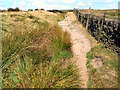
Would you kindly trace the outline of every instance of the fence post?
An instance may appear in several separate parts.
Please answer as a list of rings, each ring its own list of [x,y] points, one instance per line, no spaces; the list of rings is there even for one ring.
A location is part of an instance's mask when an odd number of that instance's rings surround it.
[[[100,42],[101,35],[103,27],[103,22],[105,21],[105,17],[106,13],[105,12],[102,20],[102,23],[100,29],[99,35],[98,38],[98,42]]]
[[[91,8],[89,6],[89,11],[87,19],[86,29],[88,29],[89,20],[90,14],[90,12]]]
[[[81,12],[81,14],[81,25],[82,23],[83,16]]]
[[[79,10],[77,14],[77,18],[79,21]]]
[[[86,27],[86,29],[88,29],[89,19],[90,14],[88,14],[87,22]]]

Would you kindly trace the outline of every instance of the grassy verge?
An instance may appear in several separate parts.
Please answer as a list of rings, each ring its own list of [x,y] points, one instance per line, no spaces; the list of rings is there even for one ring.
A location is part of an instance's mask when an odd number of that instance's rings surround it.
[[[89,79],[88,88],[117,88],[119,87],[118,82],[119,77],[118,76],[118,57],[117,53],[115,53],[111,50],[104,48],[103,44],[98,44],[100,45],[97,45],[91,49],[91,51],[87,53],[87,59],[88,57],[87,66],[89,73]]]
[[[120,17],[117,18],[113,17],[106,16],[105,18],[110,19],[112,19],[120,21]]]
[[[92,47],[90,51],[87,53],[86,58],[87,56],[87,61],[86,65],[88,70],[89,75],[88,86],[86,86],[90,89],[91,88],[120,88],[119,86],[120,78],[119,80],[120,76],[119,78],[119,72],[118,72],[120,67],[119,65],[119,61],[118,54],[113,52],[112,50],[105,48],[103,44],[101,43],[97,43],[97,42],[94,37],[91,37],[91,36],[85,28],[80,24],[79,28],[84,31],[84,33],[89,39],[91,43],[91,47]]]
[[[36,14],[36,16],[34,11],[34,15],[31,13],[17,14],[13,14],[3,15],[2,22],[3,27],[2,28],[2,69],[3,67],[2,74],[3,77],[2,82],[2,87],[5,88],[66,88],[64,87],[76,88],[80,85],[80,81],[78,79],[78,71],[76,65],[74,65],[74,63],[69,61],[69,59],[73,56],[71,50],[71,46],[70,37],[68,33],[63,31],[56,25],[57,21],[64,15],[61,15],[61,17],[54,15],[48,15],[44,13],[43,13],[44,18],[38,17],[42,14]],[[55,23],[50,23],[50,22],[54,22]]]

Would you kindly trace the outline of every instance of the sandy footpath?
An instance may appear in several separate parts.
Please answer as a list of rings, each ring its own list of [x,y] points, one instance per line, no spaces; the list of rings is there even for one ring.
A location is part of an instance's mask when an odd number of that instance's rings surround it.
[[[65,20],[62,21],[58,23],[62,28],[63,30],[68,32],[71,36],[71,41],[73,45],[72,46],[72,50],[74,55],[73,59],[76,60],[77,60],[76,65],[78,65],[79,69],[80,79],[80,81],[81,79],[83,84],[81,88],[87,88],[87,85],[89,76],[87,70],[86,63],[87,61],[86,54],[89,50],[90,52],[91,47],[91,44],[89,40],[84,33],[83,30],[82,31],[79,27],[79,23],[78,25],[75,21],[73,24],[72,19],[75,17],[73,13],[69,13],[71,14],[67,14]]]

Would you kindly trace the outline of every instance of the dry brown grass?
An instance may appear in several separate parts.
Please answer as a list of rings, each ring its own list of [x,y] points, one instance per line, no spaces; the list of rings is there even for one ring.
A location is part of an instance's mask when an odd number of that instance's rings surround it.
[[[77,20],[76,16],[72,13],[74,12],[67,12],[69,13],[65,14],[69,16],[72,23],[76,22]]]
[[[20,12],[3,12],[2,15],[4,15],[8,16],[8,20],[10,21],[14,21],[12,20],[16,18],[15,17],[11,18],[10,15],[17,15],[15,14],[20,15],[24,17],[30,15],[32,15],[42,20],[42,21],[46,21],[53,24],[57,22],[58,16],[57,14],[50,12],[41,10],[39,11],[34,11]],[[31,19],[26,18],[29,20]],[[27,20],[27,22],[28,22],[28,21]]]
[[[77,69],[75,65],[68,60],[72,57],[70,38],[70,37],[68,33],[63,31],[58,27],[57,22],[58,21],[63,19],[64,15],[51,13],[50,12],[40,11],[33,11],[31,12],[10,12],[2,13],[3,16],[2,21],[2,59],[3,65],[2,63],[3,69],[3,73],[2,71],[3,78],[3,82],[2,84],[4,88],[55,88],[74,87],[78,87],[78,86],[80,82],[78,79]],[[67,59],[68,63],[64,63]]]

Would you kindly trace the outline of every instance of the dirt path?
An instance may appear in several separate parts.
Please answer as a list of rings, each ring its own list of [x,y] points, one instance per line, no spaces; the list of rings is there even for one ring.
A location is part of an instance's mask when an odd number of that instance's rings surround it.
[[[80,81],[81,79],[83,84],[81,88],[87,88],[87,84],[89,76],[87,70],[86,63],[87,61],[86,54],[89,50],[90,52],[91,46],[90,42],[89,40],[81,29],[80,29],[78,24],[76,23],[72,23],[72,20],[70,19],[74,19],[70,16],[68,15],[70,14],[68,14],[65,19],[65,20],[58,23],[62,28],[63,30],[69,32],[69,33],[71,36],[71,41],[73,45],[72,44],[72,49],[74,54],[74,58],[72,59],[77,60],[76,64],[78,65],[79,69],[79,74],[81,75],[80,77]],[[71,15],[74,15],[72,12]]]

